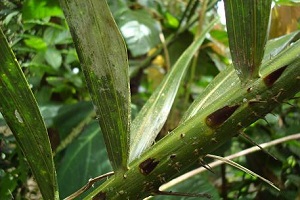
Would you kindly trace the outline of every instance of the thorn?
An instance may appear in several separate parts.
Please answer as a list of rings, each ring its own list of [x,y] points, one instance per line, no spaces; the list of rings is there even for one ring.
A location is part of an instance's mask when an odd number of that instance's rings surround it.
[[[278,160],[278,159],[269,152],[264,149],[258,144],[254,141],[247,135],[242,131],[240,131],[240,136],[241,136],[248,141],[259,148],[265,153],[273,158],[273,159]]]
[[[197,197],[211,199],[211,195],[210,195],[206,193],[201,193],[197,194],[187,193],[178,192],[166,191],[159,191],[159,190],[153,193],[156,195],[161,195],[174,196],[189,197]]]
[[[278,99],[283,92],[285,90],[281,89],[280,89],[277,95],[271,98],[273,100],[277,103],[281,103],[278,101]]]
[[[266,117],[262,117],[264,118],[260,118],[265,121],[270,128],[271,126],[267,120]],[[276,116],[276,115],[275,114],[275,116]]]
[[[277,115],[274,113],[271,112],[269,113],[276,117]]]
[[[199,161],[200,165],[212,173],[215,174],[215,173],[209,165],[201,158],[199,158]]]
[[[296,106],[292,104],[287,101],[285,101],[281,102],[284,103],[291,106],[291,107],[295,108]]]
[[[298,96],[290,98],[291,100],[300,99],[300,96]]]

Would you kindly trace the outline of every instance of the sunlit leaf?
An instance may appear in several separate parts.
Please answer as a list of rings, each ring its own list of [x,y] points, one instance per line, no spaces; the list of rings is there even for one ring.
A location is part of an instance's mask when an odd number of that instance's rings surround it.
[[[139,10],[133,11],[129,9],[124,10],[126,11],[121,12],[117,18],[117,22],[123,35],[129,50],[134,57],[144,55],[152,48],[160,42],[159,35],[161,30],[160,26],[158,22],[152,18],[150,14],[144,10]]]
[[[62,16],[62,11],[59,6],[58,0],[25,0],[23,8],[23,18],[24,20],[39,19],[52,16]]]

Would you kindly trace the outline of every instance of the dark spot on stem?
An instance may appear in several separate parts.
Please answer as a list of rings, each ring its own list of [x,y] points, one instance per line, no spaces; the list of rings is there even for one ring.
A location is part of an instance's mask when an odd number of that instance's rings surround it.
[[[171,159],[175,159],[176,158],[176,154],[172,154],[168,157]]]
[[[151,173],[159,163],[159,161],[155,161],[155,159],[151,158],[149,158],[147,159],[141,163],[139,165],[140,171],[143,175],[147,175]]]
[[[271,73],[264,78],[263,79],[263,80],[267,87],[271,87],[278,79],[287,67],[288,66],[284,66],[280,68]]]
[[[106,200],[106,193],[105,192],[101,192],[99,193],[92,198],[92,200]]]
[[[232,106],[226,106],[217,110],[206,117],[206,123],[209,127],[214,128],[216,128],[223,124],[235,111],[239,106],[240,105],[236,105]]]

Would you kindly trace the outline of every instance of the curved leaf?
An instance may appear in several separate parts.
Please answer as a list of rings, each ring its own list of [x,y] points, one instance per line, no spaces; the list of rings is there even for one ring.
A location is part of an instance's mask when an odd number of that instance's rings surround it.
[[[150,14],[144,10],[138,10],[134,11],[127,9],[115,15],[118,20],[117,22],[123,35],[129,50],[134,57],[140,56],[145,54],[156,45],[160,42],[159,35],[161,30],[160,26],[158,22],[152,18]]]
[[[59,199],[58,194],[56,177],[50,144],[46,128],[42,118],[36,101],[32,93],[21,69],[14,55],[9,46],[1,29],[0,30],[0,100],[0,110],[6,122],[12,131],[15,137],[17,142],[25,156],[37,182],[44,199]]]
[[[91,95],[107,148],[108,154],[114,170],[126,169],[127,167],[129,133],[130,113],[130,100],[129,83],[127,54],[124,42],[107,5],[106,1],[92,0],[83,1],[79,0],[63,0],[61,3],[69,25],[70,29],[87,83],[88,88]]]
[[[207,87],[196,99],[189,108],[184,115],[181,121],[183,122],[192,117],[197,113],[205,109],[206,106],[217,99],[223,96],[232,89],[230,86],[239,85],[239,80],[237,76],[233,76],[234,71],[232,66],[230,66],[225,69],[223,73],[219,73],[214,79]],[[272,57],[277,55],[287,47],[294,41],[299,38],[299,31],[283,37],[273,39],[269,41],[266,46],[266,50],[265,54],[261,71],[265,69],[266,63],[268,63]],[[282,65],[288,64],[293,59],[295,54],[288,53],[290,54],[285,54],[285,56],[281,56],[279,59],[275,59],[276,63],[278,63],[275,67],[279,67]],[[228,85],[228,87],[224,87],[224,85]],[[274,63],[274,59],[272,62]]]
[[[269,22],[270,12],[272,0],[224,0],[226,19],[227,30],[229,39],[229,43],[233,64],[239,77],[244,84],[254,79],[257,79],[259,75],[259,69],[264,54],[264,50],[267,39],[269,26]]]
[[[217,19],[209,24],[204,30],[200,36],[194,41],[182,55],[175,64],[170,72],[164,79],[160,85],[151,96],[137,116],[132,123],[131,130],[131,138],[130,142],[131,146],[130,151],[129,161],[131,161],[138,157],[151,145],[164,124],[170,111],[171,107],[173,103],[179,87],[181,81],[187,69],[188,65],[194,54],[198,49],[202,43],[205,38],[205,35],[210,31],[217,20]]]

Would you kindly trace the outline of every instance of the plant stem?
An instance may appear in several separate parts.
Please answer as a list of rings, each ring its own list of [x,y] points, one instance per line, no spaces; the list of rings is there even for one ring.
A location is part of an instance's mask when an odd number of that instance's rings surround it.
[[[151,195],[157,194],[161,185],[169,181],[175,176],[181,175],[185,170],[189,170],[191,166],[196,165],[198,160],[194,157],[202,158],[236,135],[239,131],[248,126],[272,110],[286,99],[293,97],[300,89],[300,58],[298,54],[300,46],[299,40],[269,63],[266,63],[266,69],[262,70],[260,78],[245,88],[240,82],[236,74],[232,73],[229,83],[221,86],[216,92],[224,91],[226,87],[227,92],[220,97],[216,97],[207,103],[206,107],[189,119],[185,121],[164,138],[155,144],[139,158],[129,164],[129,170],[123,174],[119,174],[109,179],[87,196],[86,199],[98,199],[98,197],[110,199],[141,199]],[[275,72],[288,65],[280,77],[275,79],[272,85],[266,85],[265,80],[272,77]],[[288,55],[291,59],[280,59],[285,62],[276,62],[284,55]],[[225,114],[226,118],[218,114],[221,112]],[[224,70],[220,74],[225,77]],[[232,108],[236,109],[232,113]],[[209,95],[215,95],[209,92]],[[252,101],[257,99],[261,101]],[[210,99],[208,95],[206,99]]]
[[[196,175],[204,172],[207,171],[204,167],[200,167],[196,169],[195,169],[176,178],[165,184],[160,187],[160,190],[166,190]],[[296,134],[291,135],[281,138],[268,142],[260,144],[261,147],[265,149],[283,143],[293,140],[295,140],[300,139],[300,132]],[[261,150],[258,146],[254,146],[249,148],[231,155],[224,157],[226,159],[231,160],[256,152]],[[218,160],[213,162],[209,163],[210,168],[214,168],[223,164],[224,164],[224,161]]]

